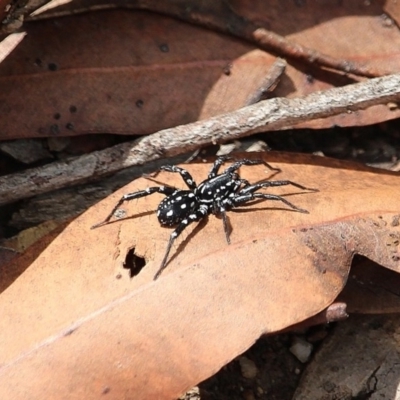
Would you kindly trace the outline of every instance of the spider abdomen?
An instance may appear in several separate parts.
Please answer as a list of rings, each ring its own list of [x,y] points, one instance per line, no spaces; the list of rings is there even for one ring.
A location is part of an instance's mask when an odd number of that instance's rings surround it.
[[[179,190],[171,195],[163,199],[159,205],[157,211],[157,216],[159,221],[162,225],[171,226],[175,225],[179,223],[193,213],[199,207],[197,198],[192,191],[184,190]]]

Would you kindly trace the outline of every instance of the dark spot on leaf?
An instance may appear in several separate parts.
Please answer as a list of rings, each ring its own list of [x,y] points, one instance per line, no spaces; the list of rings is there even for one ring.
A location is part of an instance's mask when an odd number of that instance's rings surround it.
[[[128,252],[126,256],[124,264],[123,267],[130,270],[130,276],[131,278],[139,274],[140,272],[146,264],[145,258],[141,257],[140,257],[135,254],[135,248],[131,248]]]
[[[40,58],[36,58],[34,62],[34,65],[37,66],[41,66],[42,64],[42,60]]]
[[[77,107],[75,105],[71,105],[69,108],[70,113],[76,113],[77,111]]]
[[[108,394],[110,391],[111,390],[110,387],[105,387],[102,392],[102,394]]]
[[[75,129],[74,128],[74,125],[71,123],[67,123],[66,125],[66,129],[71,130]]]
[[[61,118],[61,114],[59,113],[55,113],[53,116],[54,119],[59,120]]]
[[[140,99],[136,101],[136,105],[138,108],[142,108],[144,104],[143,100]]]
[[[53,63],[49,63],[48,65],[48,69],[51,71],[57,71],[58,69],[58,68],[57,64]]]
[[[168,44],[161,44],[159,47],[161,51],[165,53],[169,52],[169,48]]]

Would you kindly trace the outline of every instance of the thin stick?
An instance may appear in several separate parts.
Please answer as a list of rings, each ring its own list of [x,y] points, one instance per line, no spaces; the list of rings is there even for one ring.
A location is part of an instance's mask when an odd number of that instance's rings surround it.
[[[202,146],[213,144],[222,143],[261,132],[277,130],[295,125],[302,122],[367,108],[373,105],[395,102],[400,99],[400,73],[360,83],[314,93],[305,97],[292,99],[278,98],[263,101],[223,115],[189,124],[163,130],[148,136],[72,159],[68,161],[56,162],[14,174],[0,177],[0,204],[4,204],[71,185],[86,182],[131,166],[138,165],[154,160],[193,151]]]
[[[284,73],[287,64],[285,60],[280,58],[277,58],[269,70],[267,75],[264,79],[257,91],[248,99],[244,105],[248,106],[249,105],[254,104],[258,102],[267,98],[268,94],[272,92],[278,84],[283,73]]]

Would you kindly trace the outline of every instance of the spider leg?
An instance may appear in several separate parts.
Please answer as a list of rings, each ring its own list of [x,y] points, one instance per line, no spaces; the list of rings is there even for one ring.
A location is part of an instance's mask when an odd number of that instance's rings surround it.
[[[230,232],[226,213],[226,209],[222,206],[221,205],[219,211],[222,216],[224,230],[226,238],[228,244],[231,244],[230,237]]]
[[[139,191],[132,193],[130,193],[123,195],[108,215],[103,221],[92,226],[91,229],[93,229],[103,225],[109,222],[112,217],[117,209],[126,201],[128,201],[136,199],[150,195],[154,193],[160,193],[168,196],[179,190],[173,187],[163,186],[158,187],[150,187],[144,190]]]
[[[291,185],[303,190],[307,190],[316,192],[319,191],[318,189],[308,188],[296,183],[289,180],[283,180],[279,181],[268,181],[262,182],[255,184],[246,186],[239,191],[239,195],[250,193],[254,193],[257,190],[261,188],[268,187],[273,187]]]
[[[243,203],[245,203],[252,200],[258,199],[271,200],[275,200],[280,201],[287,205],[292,209],[299,212],[304,213],[309,213],[307,210],[300,208],[296,206],[284,198],[280,196],[276,195],[260,193],[248,193],[244,194],[240,194],[236,197],[232,198],[232,202],[234,207],[236,207]]]
[[[243,159],[233,163],[233,164],[224,171],[224,173],[231,173],[235,171],[241,167],[243,165],[258,165],[262,164],[266,166],[270,170],[279,172],[282,171],[278,168],[275,168],[263,160],[258,159],[258,160]]]
[[[159,168],[162,170],[175,173],[179,173],[186,184],[191,190],[193,190],[197,188],[197,186],[193,178],[189,172],[182,168],[172,165],[166,165]]]
[[[230,157],[228,156],[221,156],[217,158],[212,167],[209,173],[208,177],[209,179],[215,177],[218,173],[219,170],[221,166],[225,161],[230,159]]]
[[[228,224],[228,218],[226,214],[226,209],[225,205],[228,205],[228,207],[232,207],[232,203],[228,200],[230,199],[226,199],[219,202],[214,202],[212,208],[212,213],[215,215],[221,215],[222,217],[223,225],[226,238],[228,244],[230,244],[230,232]]]
[[[161,275],[162,271],[166,268],[167,262],[168,257],[173,244],[175,240],[182,232],[188,225],[195,221],[197,221],[204,217],[208,214],[206,210],[200,209],[195,212],[184,219],[181,222],[177,227],[171,234],[164,257],[162,261],[159,269],[152,280],[155,280]]]

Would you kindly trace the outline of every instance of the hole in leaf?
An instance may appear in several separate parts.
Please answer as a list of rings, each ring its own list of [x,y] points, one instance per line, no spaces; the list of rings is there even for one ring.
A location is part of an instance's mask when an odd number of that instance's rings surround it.
[[[127,269],[129,269],[131,278],[139,274],[142,269],[146,264],[146,260],[142,257],[137,256],[135,253],[135,248],[131,248],[127,253],[123,267]]]

